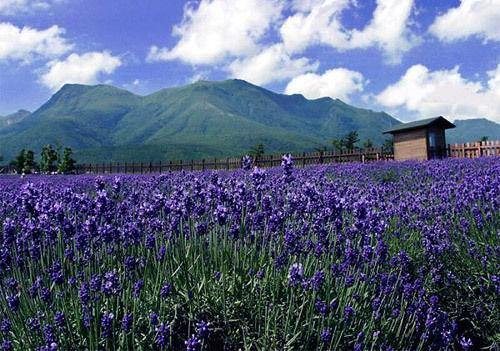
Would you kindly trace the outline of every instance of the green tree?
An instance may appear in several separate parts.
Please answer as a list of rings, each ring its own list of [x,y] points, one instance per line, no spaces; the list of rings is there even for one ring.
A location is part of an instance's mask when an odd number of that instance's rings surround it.
[[[354,149],[356,145],[355,144],[360,141],[359,140],[358,132],[356,131],[350,131],[344,138],[344,145],[346,149],[350,151],[354,150]]]
[[[15,166],[17,174],[29,174],[36,170],[37,165],[34,159],[34,152],[31,150],[22,149],[16,157],[11,163],[11,165]]]
[[[255,161],[265,155],[265,148],[263,144],[260,143],[255,145],[249,150],[248,155],[250,155]]]
[[[54,164],[58,159],[58,155],[56,151],[52,147],[52,145],[48,144],[42,148],[40,164],[40,170],[47,173],[55,170],[55,166]]]
[[[394,142],[393,138],[391,138],[385,140],[382,146],[382,152],[385,154],[393,154],[394,152]]]
[[[340,152],[342,152],[344,147],[344,140],[342,139],[333,139],[332,141],[332,145],[335,151]]]
[[[489,137],[488,139],[488,136],[485,136],[481,137],[480,141],[483,142],[488,141]]]
[[[72,153],[73,153],[72,149],[68,147],[64,148],[64,149],[62,157],[58,158],[60,159],[58,166],[58,172],[64,174],[70,173],[74,171],[76,162],[72,157]]]
[[[372,148],[373,146],[373,144],[371,140],[369,139],[368,139],[364,141],[363,144],[363,148]]]
[[[28,174],[33,173],[36,169],[37,166],[35,161],[34,152],[31,150],[26,150],[25,153],[24,160],[23,173]]]
[[[16,169],[16,172],[19,174],[23,173],[24,166],[25,162],[25,156],[26,150],[24,149],[23,148],[11,163]]]

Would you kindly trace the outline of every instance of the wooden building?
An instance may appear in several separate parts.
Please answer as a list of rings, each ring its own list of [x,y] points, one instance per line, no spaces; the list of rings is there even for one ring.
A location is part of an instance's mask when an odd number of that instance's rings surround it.
[[[440,115],[439,117],[431,118],[398,125],[384,132],[384,134],[392,134],[394,138],[394,160],[427,160],[437,158],[443,158],[447,156],[445,129],[455,128],[455,125],[450,122]]]

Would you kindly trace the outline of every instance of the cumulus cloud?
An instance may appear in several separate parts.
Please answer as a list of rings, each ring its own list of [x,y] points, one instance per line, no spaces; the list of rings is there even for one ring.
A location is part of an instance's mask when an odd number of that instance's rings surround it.
[[[451,9],[442,15],[437,17],[430,28],[430,32],[443,41],[449,42],[467,38],[471,36],[476,36],[487,40],[496,41],[500,41],[500,0],[462,0],[459,6]]]
[[[259,42],[266,33],[271,25],[281,14],[284,1],[278,0],[202,0],[197,7],[191,1],[184,7],[184,17],[181,23],[173,28],[173,35],[179,37],[177,44],[172,48],[160,48],[156,46],[151,47],[148,57],[148,61],[165,61],[177,59],[193,65],[218,63],[229,57],[238,57],[253,54],[259,50]]]
[[[119,57],[114,56],[107,50],[102,52],[91,52],[80,55],[74,53],[70,55],[64,60],[54,60],[48,63],[46,72],[40,77],[40,82],[55,92],[66,83],[93,84],[98,83],[103,76],[113,73],[116,69],[123,64]]]
[[[16,15],[20,13],[27,13],[32,12],[36,10],[44,10],[50,8],[52,4],[57,2],[61,2],[63,0],[0,0],[0,15],[11,16]]]
[[[500,63],[495,69],[487,72],[488,80],[486,85],[479,81],[472,81],[465,78],[460,74],[458,66],[448,70],[431,71],[423,65],[415,65],[409,68],[399,81],[383,90],[376,98],[377,102],[389,108],[397,108],[402,107],[419,114],[423,117],[430,117],[440,115],[446,116],[452,119],[460,119],[484,117],[500,122]]]
[[[29,27],[18,27],[10,23],[0,23],[0,61],[7,60],[13,60],[20,61],[27,63],[37,58],[52,58],[60,56],[70,50],[72,46],[63,36],[65,30],[55,25],[43,30],[40,30]]]
[[[389,63],[398,63],[404,53],[413,47],[418,41],[409,28],[410,21],[413,5],[413,0],[377,0],[377,5],[370,22],[362,29],[345,29],[341,22],[341,14],[355,2],[351,0],[303,0],[295,2],[293,7],[297,12],[285,20],[280,30],[285,46],[291,52],[300,52],[313,45],[317,44],[330,46],[339,50],[348,50],[360,48],[377,47],[383,51]]]
[[[363,91],[364,87],[367,82],[361,73],[344,68],[337,68],[328,70],[321,75],[313,73],[309,73],[298,76],[290,81],[285,90],[285,94],[301,94],[310,99],[314,99],[324,97],[338,98],[347,102],[350,101],[350,96],[355,93]]]
[[[306,72],[316,71],[319,66],[319,62],[312,62],[307,58],[303,57],[297,58],[292,58],[285,50],[283,44],[276,44],[261,51],[257,55],[242,59],[238,59],[232,62],[228,68],[232,77],[243,79],[258,85],[261,85],[276,81],[282,81],[297,76]]]
[[[351,0],[311,0],[307,1],[294,1],[293,8],[297,12],[287,18],[281,27],[280,32],[287,50],[291,52],[301,52],[310,46],[317,44],[323,44],[340,48],[346,48],[348,41],[348,36],[340,21],[340,16],[343,11],[350,6]]]

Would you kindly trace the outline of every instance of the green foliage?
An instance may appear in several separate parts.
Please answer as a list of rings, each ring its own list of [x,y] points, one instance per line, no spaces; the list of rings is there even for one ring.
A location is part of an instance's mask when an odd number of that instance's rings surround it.
[[[385,140],[382,146],[382,152],[385,154],[393,154],[394,152],[394,139],[392,138]]]
[[[372,143],[371,139],[366,139],[363,143],[363,148],[373,148],[373,141]]]
[[[332,141],[332,145],[335,151],[340,152],[342,152],[344,148],[344,144],[342,139],[333,139]]]
[[[34,152],[31,150],[26,150],[25,154],[24,161],[23,173],[28,174],[29,174],[33,173],[36,169],[37,165],[34,158]]]
[[[346,149],[350,151],[354,150],[356,143],[360,141],[359,136],[357,131],[352,131],[348,133],[347,133],[343,140],[343,143]]]
[[[63,153],[63,154],[58,165],[58,173],[65,174],[72,173],[75,169],[75,165],[76,161],[72,158],[72,154],[73,152],[71,148],[67,147],[65,147]]]
[[[265,146],[262,144],[260,143],[255,145],[248,151],[248,155],[252,157],[255,160],[257,160],[263,157],[265,153]]]
[[[488,136],[482,136],[480,139],[481,142],[489,141],[487,140],[489,139]]]
[[[22,149],[19,153],[11,163],[16,169],[16,172],[19,174],[23,173],[24,166],[25,160],[25,149]]]
[[[22,149],[19,153],[11,163],[11,165],[14,165],[18,174],[30,174],[36,171],[37,165],[34,159],[34,152],[31,150]]]
[[[44,146],[41,153],[40,165],[40,169],[42,172],[46,172],[46,173],[55,171],[56,167],[54,164],[58,159],[58,153],[51,147],[53,146],[49,144],[45,146]]]
[[[317,145],[325,144],[333,137],[341,136],[351,130],[357,130],[361,139],[371,138],[375,143],[382,142],[382,131],[399,122],[387,114],[353,107],[340,101],[327,98],[314,100],[308,100],[299,95],[288,96],[274,93],[240,80],[230,80],[219,82],[200,82],[182,87],[165,89],[144,97],[110,86],[66,85],[39,109],[19,123],[0,129],[0,147],[8,158],[13,158],[20,147],[29,148],[39,153],[44,145],[59,143],[72,147],[80,162],[110,162],[110,151],[115,162],[151,160],[182,159],[224,157],[241,155],[257,143],[265,144],[267,153],[300,152],[311,150]]]

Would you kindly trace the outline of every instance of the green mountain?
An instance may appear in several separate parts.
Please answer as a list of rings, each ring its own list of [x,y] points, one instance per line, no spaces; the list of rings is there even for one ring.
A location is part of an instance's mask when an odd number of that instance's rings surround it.
[[[47,143],[71,146],[76,152],[78,162],[143,161],[238,156],[257,143],[264,143],[267,152],[295,152],[311,150],[320,146],[329,146],[332,139],[340,137],[353,130],[357,130],[361,140],[370,139],[376,144],[380,144],[385,140],[382,131],[400,122],[387,114],[353,107],[337,99],[323,98],[310,101],[301,95],[288,95],[278,94],[240,80],[229,80],[218,82],[202,81],[182,87],[164,89],[147,96],[137,96],[125,90],[105,85],[90,86],[80,85],[66,85],[49,99],[43,106],[17,123],[0,129],[0,152],[9,160],[22,148],[28,148],[38,151]]]
[[[24,109],[23,111],[22,109],[12,114],[5,116],[0,116],[0,129],[4,128],[22,121],[24,119],[29,115],[32,113]]]
[[[483,137],[488,137],[488,140],[500,140],[500,124],[494,122],[484,118],[476,118],[478,119],[456,120],[453,122],[457,127],[446,132],[447,142],[451,144],[456,143],[460,143],[478,141]]]

